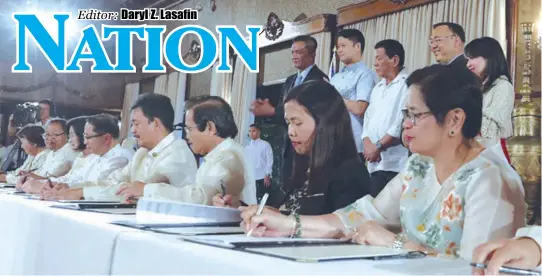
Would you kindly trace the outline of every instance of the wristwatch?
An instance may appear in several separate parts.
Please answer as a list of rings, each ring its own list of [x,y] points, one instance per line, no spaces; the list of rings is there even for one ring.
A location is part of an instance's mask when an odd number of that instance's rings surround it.
[[[392,247],[392,248],[397,250],[402,249],[406,241],[406,237],[404,233],[400,233],[396,235],[395,234],[395,239],[393,244]]]
[[[377,141],[375,145],[376,145],[377,149],[379,149],[379,151],[382,147],[382,143],[379,141]]]

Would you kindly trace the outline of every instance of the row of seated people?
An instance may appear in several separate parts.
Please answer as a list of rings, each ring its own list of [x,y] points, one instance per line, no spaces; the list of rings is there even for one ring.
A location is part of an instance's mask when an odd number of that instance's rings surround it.
[[[482,96],[480,81],[466,69],[436,65],[415,71],[408,79],[409,93],[404,115],[403,134],[412,137],[408,145],[413,153],[404,169],[374,199],[369,193],[369,180],[367,170],[357,154],[347,109],[342,98],[335,88],[325,81],[310,81],[292,89],[285,100],[285,119],[288,125],[288,134],[296,152],[290,181],[284,185],[286,197],[278,206],[269,206],[260,216],[256,214],[254,181],[251,177],[250,162],[243,155],[243,148],[233,141],[237,131],[230,106],[221,98],[207,96],[188,101],[185,126],[188,144],[172,135],[173,111],[168,97],[153,94],[143,95],[132,109],[132,130],[140,148],[126,166],[111,173],[106,179],[79,182],[72,187],[69,183],[52,185],[31,173],[22,173],[17,179],[18,187],[32,193],[41,193],[45,199],[114,199],[129,200],[146,197],[234,207],[247,203],[252,205],[243,209],[243,225],[249,226],[257,236],[328,237],[350,236],[360,243],[418,249],[438,254],[471,259],[474,248],[485,242],[500,238],[510,238],[525,222],[524,193],[519,176],[509,165],[499,145],[485,147],[474,139],[480,131],[482,116]],[[88,122],[83,137],[86,145],[90,139],[110,135],[98,131]],[[197,154],[204,156],[205,161],[198,170],[189,147]],[[56,135],[47,125],[45,137],[49,139]]]
[[[223,99],[206,97],[193,100],[187,116],[187,130],[190,134],[189,143],[194,152],[193,154],[185,140],[177,138],[173,131],[174,110],[168,97],[155,94],[146,94],[141,96],[132,108],[132,132],[139,146],[137,152],[119,145],[119,129],[117,120],[112,116],[104,114],[74,118],[66,123],[63,119],[52,118],[42,127],[38,125],[28,125],[21,129],[17,134],[28,157],[24,164],[16,170],[0,176],[1,180],[16,184],[16,188],[31,194],[40,194],[46,200],[74,199],[133,201],[142,196],[207,205],[211,204],[213,195],[222,191],[222,186],[226,187],[229,192],[248,204],[256,203],[256,192],[251,170],[246,163],[242,147],[232,140],[238,134],[231,109]],[[222,107],[222,113],[216,115],[217,120],[221,120],[226,123],[210,123],[207,118],[214,113],[217,105]],[[198,170],[194,153],[205,155],[206,162]]]

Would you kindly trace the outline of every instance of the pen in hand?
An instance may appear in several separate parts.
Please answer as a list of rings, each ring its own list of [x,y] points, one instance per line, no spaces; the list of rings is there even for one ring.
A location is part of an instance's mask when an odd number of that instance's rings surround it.
[[[223,199],[226,194],[226,188],[225,188],[223,180],[220,180],[220,182],[222,193],[222,197]]]
[[[513,267],[501,266],[499,269],[499,273],[509,274],[516,275],[532,275],[537,276],[542,274],[539,271],[533,270],[515,268]],[[471,266],[475,268],[482,269],[487,269],[487,265],[482,263],[470,263]]]
[[[269,196],[269,194],[267,193],[265,193],[261,200],[260,204],[256,213],[256,217],[257,216],[261,215],[265,206],[267,200]],[[247,237],[250,237],[254,229],[250,229],[247,234]]]
[[[22,179],[22,183],[25,183],[27,180],[29,175],[33,172],[37,170],[39,168],[36,168],[32,169],[28,171],[22,173],[21,176],[23,177]]]
[[[49,173],[47,173],[46,176],[47,181],[50,188],[53,188],[53,185],[51,180],[50,177]]]
[[[22,182],[24,183],[24,181],[25,183],[29,175],[33,172],[37,170],[37,168],[35,168],[33,169],[28,171],[22,172],[20,176],[24,177],[23,178]]]

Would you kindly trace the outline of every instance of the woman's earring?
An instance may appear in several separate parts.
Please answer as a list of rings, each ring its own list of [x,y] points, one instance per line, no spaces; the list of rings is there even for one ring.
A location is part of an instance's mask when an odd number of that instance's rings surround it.
[[[450,130],[449,134],[450,136],[454,136],[455,133],[454,130]]]

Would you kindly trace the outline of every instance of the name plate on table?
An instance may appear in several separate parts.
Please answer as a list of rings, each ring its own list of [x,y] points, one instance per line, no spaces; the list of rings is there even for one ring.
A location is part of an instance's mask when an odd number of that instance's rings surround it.
[[[134,220],[114,221],[110,223],[114,224],[143,229],[148,228],[162,228],[191,227],[198,226],[202,227],[209,226],[239,226],[241,221],[240,212],[238,209],[209,206],[170,201],[141,198],[138,202],[136,210],[136,216]]]

